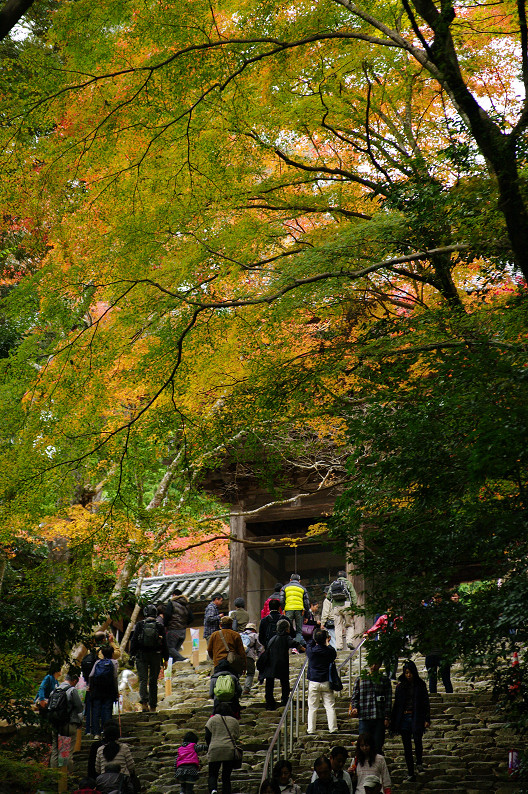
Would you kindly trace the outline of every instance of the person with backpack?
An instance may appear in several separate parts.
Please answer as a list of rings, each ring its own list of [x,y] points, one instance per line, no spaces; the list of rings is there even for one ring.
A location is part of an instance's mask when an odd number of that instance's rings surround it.
[[[259,640],[254,623],[248,623],[245,630],[240,634],[246,655],[246,677],[242,694],[245,696],[249,695],[251,687],[253,683],[256,667],[256,662],[259,657],[264,651],[264,647]]]
[[[110,644],[101,648],[103,658],[97,660],[93,666],[88,679],[91,701],[91,712],[92,728],[96,739],[102,735],[105,723],[112,718],[113,703],[117,701],[119,694],[118,690],[117,661],[113,659],[113,648]]]
[[[193,614],[187,598],[180,589],[174,588],[171,599],[168,603],[164,605],[163,614],[163,620],[166,631],[166,638],[170,656],[174,662],[186,661],[186,657],[181,654],[180,650],[185,640],[187,627],[190,626],[193,620]]]
[[[84,777],[79,780],[78,788],[73,791],[72,794],[102,794],[96,785],[95,781],[89,777]]]
[[[35,699],[35,703],[37,704],[40,718],[42,723],[46,722],[47,716],[48,700],[50,695],[58,685],[58,681],[62,665],[57,662],[52,662],[48,670],[47,674],[42,681]]]
[[[73,769],[73,762],[71,756],[74,748],[77,731],[82,725],[83,706],[78,692],[75,687],[79,680],[78,669],[70,668],[63,682],[56,687],[51,693],[48,700],[48,720],[52,730],[52,740],[50,764],[50,768],[59,768],[59,737],[66,737],[67,741],[61,740],[61,755],[70,773]]]
[[[96,785],[102,794],[135,794],[132,782],[128,776],[121,772],[119,763],[112,763],[107,765],[105,771],[96,777]]]
[[[169,654],[164,627],[156,620],[157,614],[156,605],[150,604],[143,608],[144,620],[138,622],[132,635],[130,646],[130,654],[136,657],[136,669],[138,674],[140,699],[143,712],[150,711],[155,712],[157,708],[158,688],[157,682],[162,665],[166,669]]]
[[[84,708],[85,734],[87,738],[91,738],[94,733],[92,722],[92,702],[89,684],[89,677],[97,660],[102,657],[101,648],[97,640],[98,635],[94,635],[91,639],[86,642],[86,647],[88,648],[88,652],[83,658],[81,662],[81,673],[85,681],[87,686],[84,703]],[[99,633],[99,637],[103,634],[104,633]]]
[[[215,713],[219,703],[226,702],[230,703],[233,711],[233,715],[238,719],[240,718],[240,697],[242,693],[242,688],[237,675],[233,673],[228,662],[226,659],[220,661],[213,674],[210,679],[209,697],[213,700],[213,713]]]
[[[338,651],[343,649],[343,634],[346,633],[346,643],[348,648],[352,649],[354,646],[354,613],[356,605],[356,598],[355,593],[350,583],[347,578],[345,570],[339,570],[337,577],[329,586],[326,596],[330,601],[333,609],[336,640],[336,648]]]
[[[274,587],[274,591],[265,601],[263,607],[261,611],[261,620],[268,616],[271,608],[270,605],[271,600],[278,600],[280,605],[280,595],[282,588],[282,583],[276,583]],[[281,607],[280,608],[281,615],[283,611]]]

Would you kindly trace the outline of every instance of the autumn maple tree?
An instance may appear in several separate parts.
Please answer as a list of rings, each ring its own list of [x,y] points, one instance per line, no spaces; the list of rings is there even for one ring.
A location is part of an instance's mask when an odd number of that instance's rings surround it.
[[[507,350],[525,356],[525,322],[484,323],[481,308],[491,303],[501,317],[514,311],[496,296],[502,290],[524,293],[528,264],[525,171],[527,57],[525,3],[377,2],[271,3],[90,3],[82,0],[53,7],[41,29],[5,49],[2,106],[2,161],[7,175],[0,198],[6,213],[45,233],[45,250],[36,268],[11,290],[3,311],[23,327],[6,363],[6,401],[10,392],[16,404],[3,440],[4,526],[32,533],[44,517],[68,522],[79,549],[118,548],[124,562],[119,587],[168,544],[168,531],[198,530],[204,518],[214,534],[227,515],[201,492],[203,474],[225,460],[254,465],[273,498],[279,498],[293,461],[301,460],[320,482],[349,480],[343,462],[350,450],[349,421],[357,405],[384,404],[388,360],[402,360],[401,389],[434,370],[430,351]]]

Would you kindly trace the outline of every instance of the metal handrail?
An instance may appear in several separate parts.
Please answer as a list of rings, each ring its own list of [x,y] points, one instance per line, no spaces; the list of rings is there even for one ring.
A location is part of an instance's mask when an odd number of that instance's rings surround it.
[[[288,754],[292,753],[295,739],[299,739],[299,731],[300,725],[305,723],[307,714],[306,701],[306,678],[308,663],[308,659],[306,659],[291,690],[289,698],[270,744],[266,755],[261,779],[261,783],[267,779],[270,765],[282,758],[287,760]],[[361,674],[362,658],[362,647],[365,642],[364,637],[338,667],[339,673],[348,664],[348,693],[350,698],[352,693],[352,662],[355,655],[359,653],[359,670]]]
[[[339,674],[346,665],[348,665],[348,690],[349,698],[351,698],[353,685],[352,684],[352,661],[354,656],[358,653],[359,661],[359,673],[361,676],[362,664],[362,650],[367,638],[363,637],[356,647],[352,649],[350,655],[337,667]]]

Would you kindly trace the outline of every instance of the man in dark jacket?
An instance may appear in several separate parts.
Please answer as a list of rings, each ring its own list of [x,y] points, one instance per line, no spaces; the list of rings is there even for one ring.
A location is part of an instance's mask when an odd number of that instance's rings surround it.
[[[274,697],[274,688],[275,678],[279,679],[281,686],[281,705],[286,705],[290,693],[289,670],[289,652],[290,648],[304,649],[304,647],[290,636],[292,627],[288,620],[281,617],[276,626],[276,634],[271,637],[265,652],[258,661],[257,665],[261,675],[265,680],[265,701],[267,710],[275,710],[278,706]]]
[[[166,631],[166,636],[169,653],[174,662],[179,661],[185,661],[187,658],[180,654],[180,650],[185,640],[186,630],[193,620],[193,614],[186,596],[177,587],[173,591],[171,599],[165,606],[164,611],[164,623]]]
[[[295,632],[289,620],[279,613],[280,603],[278,599],[271,599],[269,603],[270,611],[268,615],[261,620],[259,627],[259,642],[266,648],[268,645],[270,640],[277,632],[277,625],[280,620],[287,620],[290,624],[290,636],[295,637]]]
[[[143,612],[145,620],[137,622],[131,640],[130,649],[131,655],[136,656],[136,668],[139,679],[139,689],[142,711],[148,711],[155,712],[157,705],[157,683],[162,663],[165,669],[169,656],[164,627],[156,621],[157,610],[155,605],[151,604],[144,607]]]
[[[204,629],[203,634],[204,640],[208,640],[209,638],[214,632],[219,630],[220,624],[220,619],[223,615],[220,611],[223,601],[223,596],[220,594],[215,594],[210,602],[206,607],[204,614]]]

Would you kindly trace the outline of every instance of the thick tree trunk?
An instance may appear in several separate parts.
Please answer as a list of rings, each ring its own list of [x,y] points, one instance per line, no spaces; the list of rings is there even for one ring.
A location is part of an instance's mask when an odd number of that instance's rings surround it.
[[[519,186],[519,181],[515,156],[511,155],[510,162],[498,162],[496,171],[500,198],[499,205],[505,219],[509,237],[513,252],[516,267],[523,273],[524,278],[528,284],[528,215]]]
[[[140,609],[139,604],[135,604],[134,609],[120,645],[120,649],[121,655],[125,650],[131,634],[135,626]],[[141,585],[143,581],[143,576],[139,576],[135,592],[136,603],[138,599],[141,593]]]
[[[11,30],[20,20],[28,9],[33,4],[34,0],[7,0],[0,9],[0,40],[6,37]]]
[[[432,0],[412,0],[412,5],[434,32],[434,39],[428,44],[423,38],[424,52],[415,51],[416,58],[427,69],[432,63],[437,71],[435,77],[445,89],[470,130],[474,139],[496,176],[500,198],[499,205],[504,216],[515,264],[528,282],[528,213],[520,188],[516,152],[517,137],[521,130],[515,130],[510,135],[505,134],[478,102],[468,86],[461,71],[455,45],[451,35],[450,26],[456,13],[452,2],[442,3],[440,11]]]

